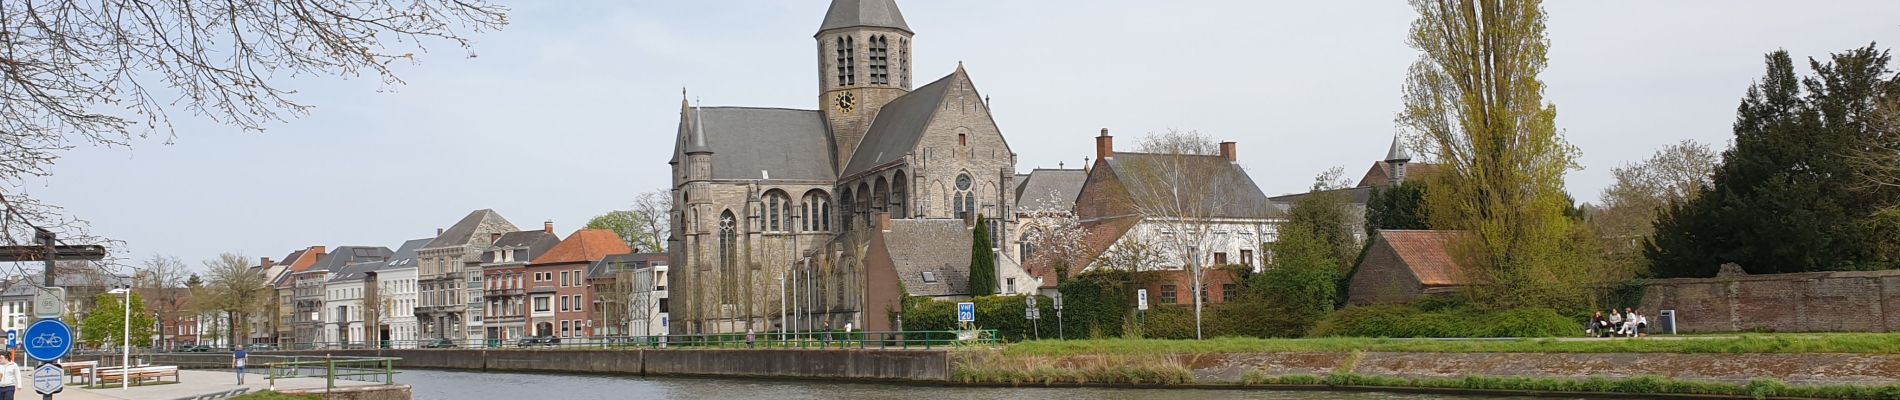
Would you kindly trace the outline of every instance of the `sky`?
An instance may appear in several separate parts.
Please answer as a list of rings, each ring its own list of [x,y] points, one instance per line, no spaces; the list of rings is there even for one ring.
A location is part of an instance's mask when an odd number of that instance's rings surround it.
[[[506,29],[476,35],[471,51],[436,42],[395,71],[407,84],[389,87],[373,77],[282,77],[278,81],[315,109],[308,115],[250,133],[175,111],[176,138],[149,137],[128,148],[79,147],[57,162],[51,178],[25,181],[21,189],[92,223],[94,233],[125,241],[117,256],[135,261],[159,254],[180,257],[193,267],[226,251],[274,259],[306,246],[379,245],[394,248],[407,239],[429,237],[475,209],[492,208],[524,230],[550,220],[563,237],[599,213],[628,208],[637,193],[665,188],[682,89],[705,105],[818,108],[814,34],[828,6],[825,0],[740,0],[736,1],[500,1],[513,9]],[[1238,142],[1239,160],[1268,195],[1303,191],[1318,173],[1341,165],[1354,180],[1388,150],[1406,69],[1418,55],[1403,42],[1415,12],[1402,1],[1301,2],[1085,0],[898,1],[913,32],[914,81],[931,82],[963,64],[986,96],[1022,170],[1081,166],[1102,127],[1125,139],[1178,128]],[[1550,66],[1542,76],[1565,138],[1581,149],[1583,169],[1567,174],[1567,189],[1582,201],[1595,201],[1614,168],[1686,138],[1726,149],[1738,100],[1763,70],[1762,55],[1781,48],[1798,57],[1817,57],[1865,45],[1900,43],[1900,1],[1791,2],[1709,1],[1547,1]]]

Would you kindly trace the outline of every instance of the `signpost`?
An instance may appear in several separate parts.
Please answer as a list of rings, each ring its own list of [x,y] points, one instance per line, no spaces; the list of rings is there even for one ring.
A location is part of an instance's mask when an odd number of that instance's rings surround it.
[[[65,382],[64,370],[58,363],[44,363],[34,370],[32,374],[32,384],[36,392],[48,398],[53,394],[60,393],[63,389]]]
[[[1052,297],[1053,303],[1053,307],[1058,317],[1058,326],[1059,340],[1066,340],[1063,325],[1063,316],[1062,312],[1063,308],[1062,295],[1058,292]]]
[[[1145,327],[1145,311],[1149,309],[1147,289],[1138,289],[1138,319],[1141,326]]]
[[[55,319],[61,317],[64,308],[66,295],[66,289],[59,287],[49,287],[40,289],[33,298],[33,309],[35,317],[43,319]]]
[[[18,347],[18,340],[17,331],[9,328],[6,332],[6,346],[10,349]]]
[[[26,332],[25,349],[31,358],[44,362],[51,363],[65,356],[70,352],[72,345],[72,331],[68,325],[58,319],[43,319],[31,325]]]
[[[975,321],[975,306],[973,302],[959,302],[957,305],[957,321],[966,323]]]
[[[1026,302],[1026,319],[1032,320],[1032,331],[1037,339],[1040,340],[1039,331],[1040,310],[1037,306],[1037,296],[1033,294],[1025,296]]]

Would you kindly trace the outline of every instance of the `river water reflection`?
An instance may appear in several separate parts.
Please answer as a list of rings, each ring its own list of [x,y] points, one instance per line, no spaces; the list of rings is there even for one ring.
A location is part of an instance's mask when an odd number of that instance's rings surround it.
[[[1376,399],[1443,400],[1472,398],[1455,396],[1348,392],[1296,392],[1253,390],[1108,389],[1094,388],[1004,388],[942,387],[870,383],[678,378],[649,378],[594,375],[572,375],[406,370],[397,376],[398,383],[412,385],[415,400],[514,399],[527,400],[664,399],[761,399],[784,400],[817,399],[908,399],[925,400],[956,399],[1159,400],[1245,399],[1264,400],[1371,400]]]

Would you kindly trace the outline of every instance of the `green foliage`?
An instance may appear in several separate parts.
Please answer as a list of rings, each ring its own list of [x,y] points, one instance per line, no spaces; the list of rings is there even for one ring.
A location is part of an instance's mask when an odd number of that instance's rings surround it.
[[[1056,319],[1050,298],[1038,296],[1037,304],[1044,319],[1033,321],[1025,319],[1026,303],[1023,295],[1008,296],[988,296],[973,298],[977,310],[975,329],[994,329],[1004,341],[1018,341],[1034,339],[1038,330],[1044,338],[1056,338]],[[909,331],[944,331],[961,329],[956,320],[956,302],[925,299],[920,298],[907,303],[904,317],[905,329]]]
[[[1064,302],[1063,328],[1068,338],[1102,338],[1123,336],[1125,323],[1132,309],[1131,305],[1135,296],[1130,288],[1133,273],[1117,270],[1098,270],[1084,273],[1063,281],[1058,288]]]
[[[1291,223],[1288,229],[1282,229],[1280,240],[1273,245],[1276,254],[1272,267],[1262,273],[1243,281],[1248,293],[1240,304],[1252,304],[1296,326],[1288,327],[1292,335],[1298,335],[1308,331],[1312,324],[1332,310],[1339,292],[1337,288],[1341,272],[1336,246],[1324,242],[1311,231]]]
[[[1287,221],[1280,226],[1280,231],[1304,231],[1320,245],[1321,255],[1327,258],[1327,264],[1343,269],[1355,257],[1359,249],[1359,243],[1355,237],[1356,229],[1350,222],[1348,199],[1340,193],[1315,191],[1297,199],[1287,213]],[[1285,254],[1276,250],[1275,254]]]
[[[994,252],[990,247],[991,242],[987,228],[987,224],[978,222],[974,230],[971,248],[972,253],[969,278],[970,292],[972,297],[988,296],[996,293],[998,283]],[[977,221],[983,221],[983,217],[979,215]]]
[[[1192,354],[1225,353],[1353,352],[1470,353],[1705,353],[1728,354],[1764,353],[1792,354],[1817,353],[1900,354],[1900,333],[1796,334],[1757,334],[1707,337],[1687,336],[1672,340],[1639,339],[1600,341],[1565,341],[1546,338],[1447,341],[1443,340],[1354,337],[1323,337],[1296,339],[1227,337],[1198,341],[1150,339],[1112,339],[1026,342],[1010,345],[1003,351],[1015,355],[1063,356],[1089,354]]]
[[[1735,262],[1752,274],[1890,268],[1900,256],[1893,220],[1882,215],[1883,207],[1900,195],[1893,186],[1867,184],[1854,178],[1859,169],[1851,156],[1857,149],[1882,147],[1882,139],[1873,134],[1874,103],[1900,100],[1900,78],[1888,70],[1889,55],[1870,46],[1835,54],[1826,62],[1810,60],[1815,76],[1800,79],[1794,72],[1794,62],[1785,50],[1766,55],[1766,75],[1749,88],[1737,112],[1733,143],[1713,177],[1713,186],[1691,201],[1667,207],[1655,223],[1655,235],[1643,248],[1656,277],[1713,277],[1723,263]]]
[[[1532,308],[1488,310],[1454,300],[1440,300],[1411,305],[1388,305],[1349,307],[1330,314],[1313,328],[1313,336],[1356,337],[1425,338],[1549,337],[1579,336],[1585,330],[1581,322],[1548,309]]]
[[[1371,190],[1366,207],[1365,231],[1369,235],[1383,229],[1406,230],[1421,230],[1430,229],[1428,210],[1424,203],[1425,195],[1428,186],[1425,180],[1409,180],[1395,186],[1376,187]]]
[[[641,216],[634,211],[624,210],[616,210],[591,218],[583,228],[590,229],[604,229],[612,231],[625,243],[630,247],[650,251],[661,248],[657,243],[660,239],[653,238],[644,228],[641,223]]]
[[[124,339],[122,336],[126,317],[124,299],[116,294],[102,293],[94,298],[94,306],[80,323],[81,336],[80,341],[91,346],[99,346],[104,345],[119,346]],[[130,332],[131,346],[148,346],[154,329],[155,317],[145,307],[145,303],[135,291],[131,296],[131,327]]]

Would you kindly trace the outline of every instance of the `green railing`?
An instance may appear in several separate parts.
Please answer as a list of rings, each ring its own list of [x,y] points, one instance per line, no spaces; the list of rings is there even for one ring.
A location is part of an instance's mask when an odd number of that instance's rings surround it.
[[[323,377],[326,381],[326,389],[335,389],[337,379],[376,382],[387,384],[394,384],[394,375],[398,373],[392,366],[401,358],[387,357],[324,357],[278,357],[275,361],[253,364],[264,367],[267,371],[270,384],[273,389],[277,379]]]
[[[958,346],[1000,344],[996,330],[971,330],[967,331],[836,332],[780,332],[701,334],[655,336],[623,336],[571,338],[534,337],[503,340],[462,340],[440,339],[385,341],[375,343],[343,342],[296,343],[279,346],[282,350],[417,349],[617,349],[640,348],[787,349],[930,349]]]

